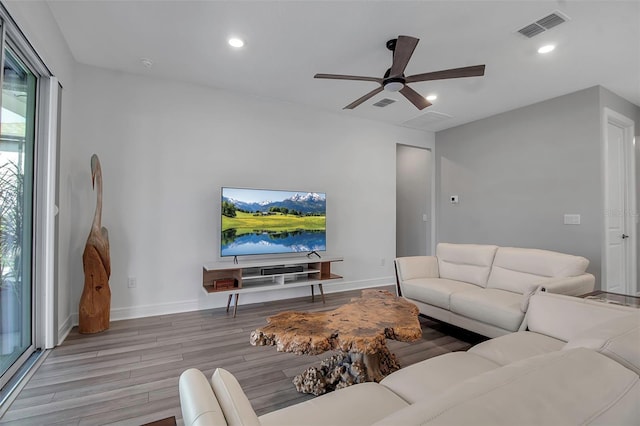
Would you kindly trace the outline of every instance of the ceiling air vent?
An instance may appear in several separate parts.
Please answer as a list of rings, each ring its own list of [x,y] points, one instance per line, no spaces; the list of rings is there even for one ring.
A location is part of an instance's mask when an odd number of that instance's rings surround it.
[[[557,11],[556,11],[540,19],[533,23],[529,24],[522,28],[517,31],[526,37],[531,38],[562,23],[566,22],[569,18],[565,15],[564,15]]]
[[[541,26],[548,30],[566,21],[566,19],[559,14],[555,12],[537,21],[536,23]]]
[[[434,111],[428,111],[428,112],[419,116],[404,122],[401,125],[405,127],[408,127],[420,130],[430,130],[430,124],[436,123],[441,121],[446,120],[453,118],[453,116],[445,113]]]
[[[545,29],[539,25],[535,23],[527,26],[517,31],[521,34],[529,38],[530,38],[545,31]]]
[[[391,104],[396,102],[397,101],[392,99],[386,98],[383,99],[373,104],[373,106],[380,107],[385,107]]]

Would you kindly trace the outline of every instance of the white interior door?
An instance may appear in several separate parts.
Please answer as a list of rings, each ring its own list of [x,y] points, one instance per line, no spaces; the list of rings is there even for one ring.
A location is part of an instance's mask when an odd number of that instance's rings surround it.
[[[604,142],[605,174],[605,261],[603,275],[602,289],[611,292],[626,294],[635,294],[635,270],[636,266],[635,251],[635,227],[635,176],[633,144],[633,122],[612,111],[605,111],[606,125]]]

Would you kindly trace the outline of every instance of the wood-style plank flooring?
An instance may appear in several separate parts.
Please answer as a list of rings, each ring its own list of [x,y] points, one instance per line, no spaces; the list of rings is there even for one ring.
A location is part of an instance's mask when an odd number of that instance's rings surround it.
[[[239,306],[236,319],[223,308],[113,322],[109,330],[96,335],[79,335],[76,327],[62,344],[50,353],[0,421],[1,425],[138,425],[172,416],[182,425],[178,389],[178,378],[183,371],[191,367],[199,368],[209,377],[217,367],[226,368],[236,376],[258,415],[312,398],[297,392],[291,382],[294,376],[327,356],[301,356],[276,352],[275,347],[254,347],[249,344],[249,335],[252,330],[265,324],[265,318],[283,310],[315,310],[334,309],[359,295],[360,291],[327,294],[325,306],[317,297],[315,303],[311,303],[310,297]],[[414,343],[389,341],[388,345],[404,366],[447,352],[465,350],[483,338],[421,317],[423,339]]]

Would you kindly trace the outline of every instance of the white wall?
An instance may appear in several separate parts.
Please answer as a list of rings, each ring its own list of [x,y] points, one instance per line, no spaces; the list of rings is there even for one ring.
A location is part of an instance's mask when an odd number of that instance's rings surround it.
[[[344,256],[344,262],[335,269],[355,286],[392,283],[395,246],[395,143],[429,147],[433,145],[433,134],[308,109],[300,106],[237,95],[220,90],[120,73],[79,65],[75,72],[74,136],[64,153],[68,166],[68,181],[73,195],[63,210],[71,216],[69,272],[73,288],[73,305],[77,305],[83,284],[81,256],[95,206],[95,195],[91,190],[89,159],[93,152],[101,159],[104,181],[103,225],[109,229],[112,261],[112,319],[134,316],[225,305],[226,295],[205,296],[202,291],[202,263],[218,258],[220,186],[232,186],[318,191],[327,192],[328,216],[328,253]],[[241,303],[309,294],[308,287],[292,291],[243,295]],[[129,289],[126,282],[129,275],[137,278],[137,289]]]
[[[393,282],[392,260],[395,250],[395,143],[434,148],[434,134],[385,125],[277,102],[236,95],[219,90],[111,72],[76,64],[45,2],[2,1],[53,74],[63,83],[59,229],[58,318],[60,335],[65,335],[74,321],[83,284],[81,257],[95,205],[95,194],[91,190],[89,158],[95,151],[101,158],[105,181],[103,224],[110,229],[112,265],[112,319],[149,314],[224,305],[226,297],[205,296],[201,290],[201,264],[218,256],[218,212],[219,186],[227,185],[325,191],[328,197],[328,249],[346,259],[338,270],[352,287]],[[308,288],[286,292],[245,295],[243,303],[308,294]],[[127,276],[137,276],[138,289],[127,289]]]

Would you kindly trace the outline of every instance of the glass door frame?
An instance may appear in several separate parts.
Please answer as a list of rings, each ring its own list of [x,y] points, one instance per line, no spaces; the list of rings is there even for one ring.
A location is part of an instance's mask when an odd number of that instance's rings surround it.
[[[56,242],[55,227],[57,208],[55,201],[57,182],[57,151],[59,83],[35,51],[4,6],[0,2],[0,47],[4,64],[5,47],[9,47],[13,53],[36,78],[34,143],[33,152],[32,214],[30,219],[32,228],[31,257],[31,344],[27,349],[0,379],[0,388],[4,387],[11,378],[36,351],[53,348],[58,343],[56,287],[55,267],[54,263]],[[4,79],[0,68],[0,87]]]

